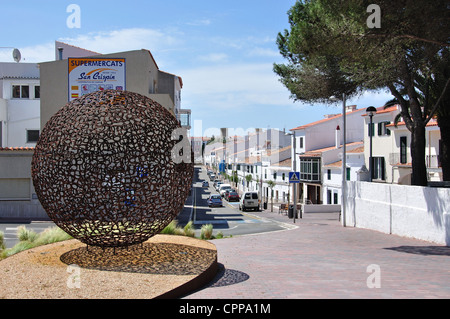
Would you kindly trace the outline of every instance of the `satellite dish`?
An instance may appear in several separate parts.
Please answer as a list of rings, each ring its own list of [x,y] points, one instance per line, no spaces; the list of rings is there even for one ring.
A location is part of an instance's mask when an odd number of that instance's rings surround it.
[[[19,63],[21,59],[21,54],[20,52],[16,47],[13,51],[13,57],[15,62]]]

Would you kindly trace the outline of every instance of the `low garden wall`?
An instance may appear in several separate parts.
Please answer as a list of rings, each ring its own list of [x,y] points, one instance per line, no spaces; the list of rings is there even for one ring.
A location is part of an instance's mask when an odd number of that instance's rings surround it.
[[[381,232],[443,244],[449,246],[450,242],[450,188],[425,187],[362,182],[347,182],[347,190],[345,216],[345,225],[375,230]]]

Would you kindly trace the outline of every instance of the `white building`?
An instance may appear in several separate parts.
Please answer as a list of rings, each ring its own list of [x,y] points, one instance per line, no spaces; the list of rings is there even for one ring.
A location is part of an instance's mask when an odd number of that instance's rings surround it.
[[[411,135],[404,122],[394,124],[396,116],[400,113],[400,105],[396,105],[389,107],[379,107],[373,117],[371,130],[369,129],[370,123],[370,117],[366,114],[363,115],[365,124],[364,133],[364,143],[366,146],[364,151],[366,167],[369,168],[370,147],[370,135],[372,135],[373,172],[372,177],[374,182],[391,183],[409,185],[411,184],[412,162],[410,149],[411,139]],[[426,148],[425,148],[428,177],[428,181],[442,181],[442,171],[439,158],[441,143],[440,141],[441,137],[439,128],[435,120],[431,120],[426,127]]]
[[[295,168],[293,160],[292,170],[300,173],[300,187],[297,188],[297,198],[299,203],[308,204],[320,204],[324,203],[324,195],[322,187],[324,166],[334,163],[342,159],[342,154],[343,128],[343,121],[342,114],[326,115],[324,119],[315,122],[300,126],[291,130],[295,135],[295,146],[291,151],[296,153]],[[346,115],[346,146],[348,151],[361,146],[364,139],[364,122],[360,116],[364,113],[364,109],[357,109],[355,105],[347,106]]]
[[[219,170],[219,165],[225,158],[225,170],[223,173],[234,178],[234,186],[237,191],[241,193],[248,190],[253,191],[258,191],[266,202],[271,199],[271,191],[273,191],[275,202],[287,200],[289,192],[289,186],[288,179],[290,168],[290,164],[291,148],[290,144],[291,137],[283,131],[272,129],[263,130],[257,128],[256,131],[243,137],[234,136],[232,137],[222,136],[218,138],[218,142],[209,144],[205,147],[204,162],[209,167]],[[268,182],[272,180],[275,184],[272,189]],[[223,143],[224,137],[226,143]]]
[[[342,172],[342,160],[340,160],[335,162],[323,165],[322,175],[323,187],[323,204],[341,204]],[[368,171],[365,165],[364,158],[364,146],[362,142],[354,144],[360,145],[355,148],[346,151],[346,180],[351,181],[368,180]]]
[[[38,65],[34,63],[0,63],[0,147],[34,147],[38,139],[40,131],[40,82]]]

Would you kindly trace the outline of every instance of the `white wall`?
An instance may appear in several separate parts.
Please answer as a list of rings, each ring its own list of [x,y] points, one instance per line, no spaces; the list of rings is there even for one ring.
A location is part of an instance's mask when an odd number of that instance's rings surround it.
[[[345,219],[346,225],[375,230],[380,232],[429,241],[450,246],[450,189],[376,183],[360,182],[347,182],[347,194]]]
[[[32,147],[36,145],[36,143],[27,143],[27,130],[40,130],[40,100],[34,96],[34,87],[41,85],[38,79],[12,79],[10,80],[3,80],[4,98],[0,104],[0,121],[5,121],[3,133],[3,147]],[[30,98],[24,99],[13,99],[11,95],[13,85],[29,85]]]

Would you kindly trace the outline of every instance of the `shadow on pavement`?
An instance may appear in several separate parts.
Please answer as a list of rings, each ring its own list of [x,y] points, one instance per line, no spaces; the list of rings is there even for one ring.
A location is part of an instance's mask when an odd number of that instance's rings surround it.
[[[386,248],[384,249],[391,250],[392,250],[400,252],[420,255],[424,255],[445,256],[450,256],[450,247],[442,246],[401,246],[397,247]]]

